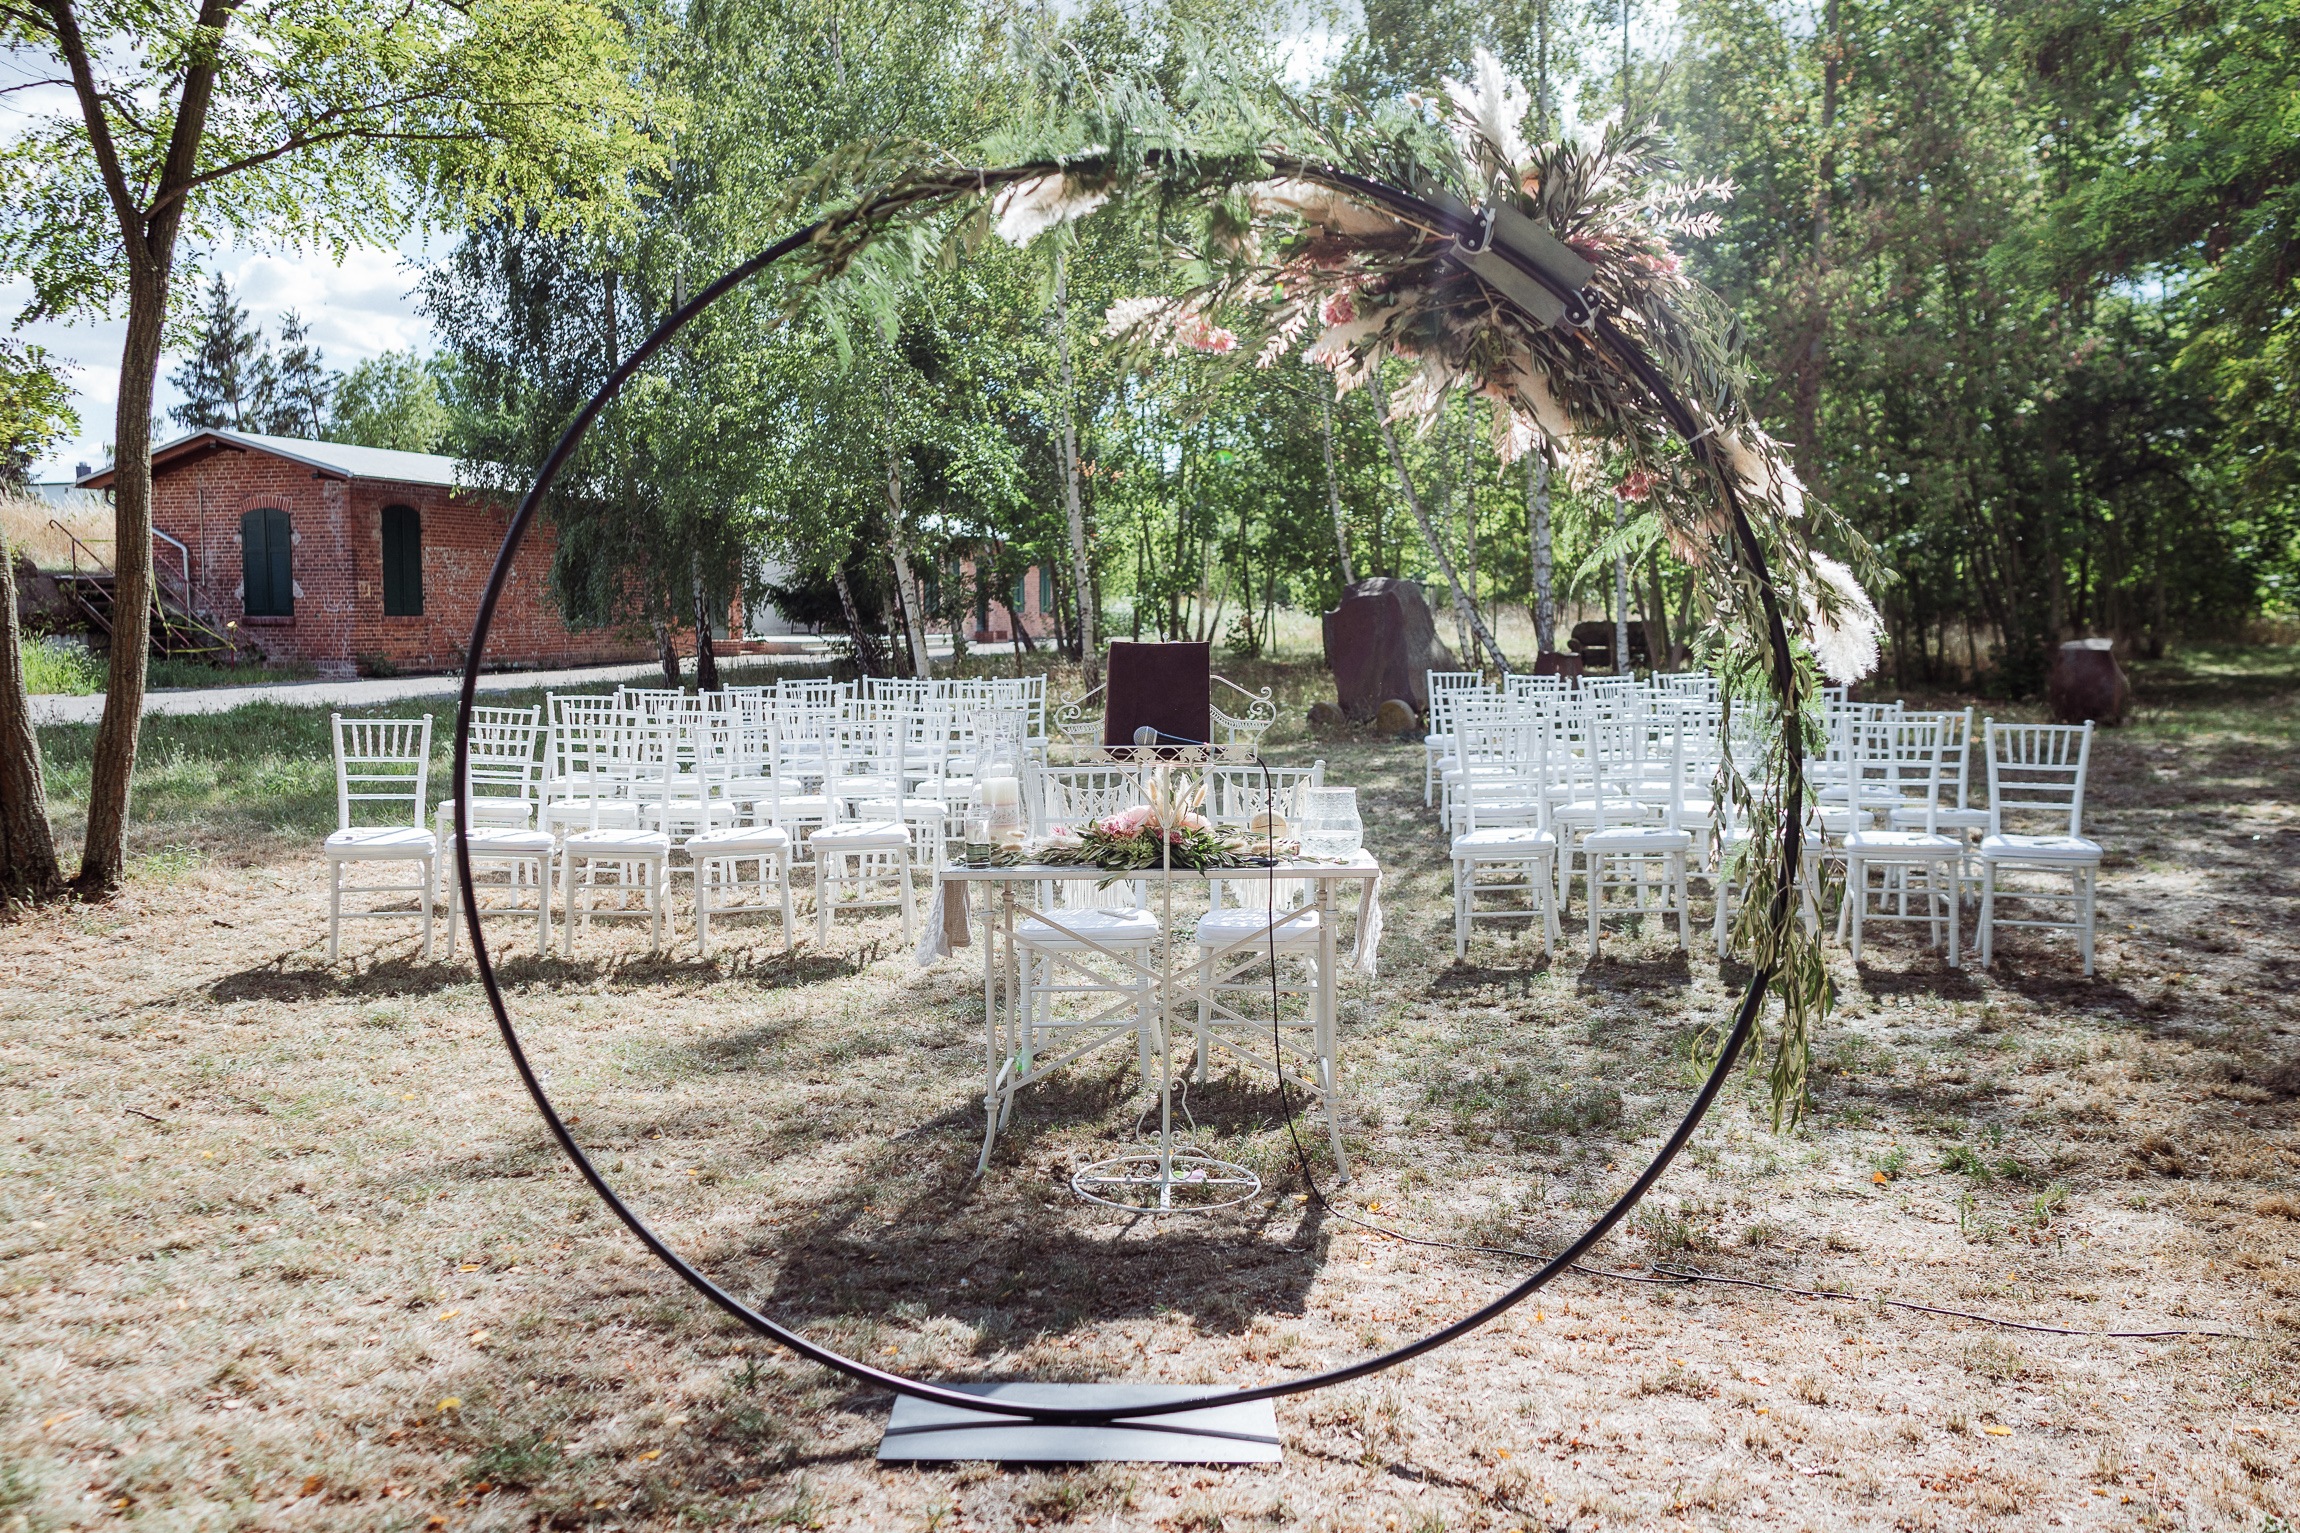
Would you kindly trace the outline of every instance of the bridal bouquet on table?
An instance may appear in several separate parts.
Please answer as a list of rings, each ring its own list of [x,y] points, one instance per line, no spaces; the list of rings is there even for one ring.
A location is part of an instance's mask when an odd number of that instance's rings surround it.
[[[1074,833],[1061,829],[1034,860],[1050,865],[1089,865],[1113,872],[1137,872],[1166,866],[1194,870],[1242,866],[1271,850],[1268,824],[1251,836],[1215,829],[1202,814],[1208,784],[1160,767],[1149,783],[1149,802],[1090,822]],[[1291,843],[1278,843],[1279,856],[1291,849]]]

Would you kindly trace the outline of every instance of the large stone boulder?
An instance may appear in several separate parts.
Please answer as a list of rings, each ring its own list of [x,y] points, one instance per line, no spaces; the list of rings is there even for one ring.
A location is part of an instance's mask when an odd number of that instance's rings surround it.
[[[2048,679],[2048,701],[2055,720],[2065,724],[2093,722],[2109,728],[2121,724],[2132,697],[2129,682],[2116,660],[2110,638],[2090,638],[2063,643],[2057,652]]]
[[[1428,708],[1427,671],[1459,668],[1453,653],[1438,639],[1432,615],[1418,583],[1375,576],[1348,587],[1338,607],[1323,614],[1324,647],[1342,711],[1353,720],[1371,719],[1386,700],[1401,699],[1419,713]]]

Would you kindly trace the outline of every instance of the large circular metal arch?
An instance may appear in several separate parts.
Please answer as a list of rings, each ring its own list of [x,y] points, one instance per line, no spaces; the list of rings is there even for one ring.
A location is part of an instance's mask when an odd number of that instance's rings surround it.
[[[1461,1319],[1386,1353],[1306,1377],[1154,1404],[1098,1409],[1060,1409],[988,1399],[890,1372],[828,1349],[744,1304],[671,1249],[618,1195],[578,1145],[543,1088],[510,1017],[481,924],[466,840],[468,805],[457,792],[455,863],[474,960],[500,1034],[524,1086],[563,1152],[591,1187],[659,1261],[726,1315],[805,1358],[879,1388],[960,1409],[1058,1425],[1098,1424],[1304,1393],[1365,1377],[1441,1347],[1509,1310],[1566,1271],[1617,1225],[1654,1185],[1697,1130],[1753,1033],[1775,966],[1764,962],[1751,974],[1713,1067],[1680,1123],[1641,1174],[1579,1237],[1511,1290]],[[461,784],[467,765],[471,714],[493,616],[517,552],[555,480],[606,405],[638,370],[696,316],[735,288],[810,242],[823,227],[819,222],[796,231],[726,272],[662,322],[612,373],[559,438],[507,529],[475,618],[461,687],[450,782]],[[1736,541],[1763,594],[1772,664],[1780,698],[1792,697],[1794,660],[1763,550],[1734,492],[1724,491]],[[1653,395],[1678,433],[1705,462],[1713,450],[1652,360],[1599,314],[1590,328],[1600,344]],[[1461,221],[1402,190],[1303,162],[1279,168],[1384,206],[1423,227],[1469,236]],[[1802,852],[1799,815],[1785,811],[1780,827],[1773,921],[1786,919]],[[1802,753],[1798,729],[1785,726],[1784,806],[1802,802]],[[1052,161],[983,172],[1009,182],[1017,173],[1060,170]],[[1568,301],[1579,298],[1536,269],[1526,273]],[[1733,475],[1720,471],[1715,481],[1729,488]]]

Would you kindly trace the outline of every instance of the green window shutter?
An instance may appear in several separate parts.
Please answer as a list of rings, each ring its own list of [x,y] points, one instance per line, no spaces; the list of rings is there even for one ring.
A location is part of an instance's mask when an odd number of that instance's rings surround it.
[[[1024,574],[1018,573],[1013,580],[1008,605],[1018,620],[1023,613],[1026,603]]]
[[[292,527],[287,512],[274,508],[261,508],[244,513],[241,523],[243,575],[243,610],[247,616],[292,616],[294,612],[294,591],[292,573]]]
[[[1054,604],[1054,597],[1050,566],[1042,564],[1038,570],[1038,595],[1039,605],[1042,611],[1052,612]]]
[[[387,506],[382,513],[383,614],[387,616],[422,616],[423,610],[421,527],[420,513],[410,506]]]

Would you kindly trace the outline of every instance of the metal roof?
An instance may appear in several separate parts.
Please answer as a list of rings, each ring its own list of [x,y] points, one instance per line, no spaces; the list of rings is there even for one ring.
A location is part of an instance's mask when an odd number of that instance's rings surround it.
[[[200,458],[216,450],[255,450],[308,466],[319,473],[348,480],[372,480],[451,487],[456,485],[454,457],[242,432],[219,428],[201,428],[152,450],[154,473],[162,472],[179,460]],[[76,482],[83,489],[111,488],[114,469],[107,467]]]

